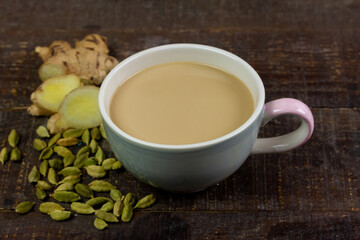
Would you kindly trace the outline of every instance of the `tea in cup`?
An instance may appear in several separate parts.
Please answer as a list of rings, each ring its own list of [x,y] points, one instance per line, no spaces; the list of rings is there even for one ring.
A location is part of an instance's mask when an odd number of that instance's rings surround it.
[[[309,108],[299,100],[287,98],[279,99],[265,104],[265,89],[259,76],[253,68],[238,56],[218,48],[196,44],[171,44],[148,49],[133,55],[119,63],[107,76],[101,86],[99,96],[99,107],[110,146],[116,156],[127,170],[139,179],[155,187],[174,192],[192,192],[199,191],[227,178],[239,168],[250,154],[281,152],[291,150],[305,143],[311,136],[314,126],[313,116]],[[260,128],[273,118],[284,114],[295,115],[301,119],[301,126],[292,132],[282,136],[261,139],[257,137]]]

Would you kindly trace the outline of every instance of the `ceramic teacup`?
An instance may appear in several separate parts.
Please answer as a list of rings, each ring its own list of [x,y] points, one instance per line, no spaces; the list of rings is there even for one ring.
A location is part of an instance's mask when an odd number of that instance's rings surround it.
[[[213,47],[195,44],[171,44],[151,48],[132,55],[118,64],[107,76],[101,86],[99,97],[99,106],[108,140],[115,155],[121,162],[125,168],[140,180],[153,186],[172,192],[192,192],[199,191],[227,178],[239,168],[250,154],[281,152],[291,150],[305,143],[312,134],[314,126],[313,116],[309,108],[303,103],[297,99],[284,98],[265,103],[265,92],[263,84],[259,76],[251,66],[239,57],[229,52]],[[221,137],[204,142],[184,145],[169,145],[147,142],[129,135],[117,127],[109,116],[109,106],[115,91],[125,81],[133,75],[149,67],[169,62],[193,62],[213,66],[221,69],[236,76],[244,82],[251,92],[255,105],[255,110],[249,119],[237,129]],[[284,114],[295,115],[301,119],[301,124],[299,128],[285,135],[271,138],[257,138],[259,128],[275,117]]]

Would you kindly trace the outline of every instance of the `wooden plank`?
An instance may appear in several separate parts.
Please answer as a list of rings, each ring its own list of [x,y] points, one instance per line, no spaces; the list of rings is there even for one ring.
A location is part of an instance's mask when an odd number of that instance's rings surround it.
[[[336,211],[328,212],[296,212],[292,211],[276,212],[261,211],[257,212],[215,212],[211,211],[157,212],[142,211],[136,213],[133,220],[129,223],[115,223],[109,224],[109,228],[103,231],[93,230],[93,225],[94,216],[78,215],[65,222],[57,222],[53,221],[43,214],[34,212],[21,216],[13,212],[6,214],[0,213],[0,221],[2,225],[0,232],[1,239],[119,239],[237,239],[331,239],[356,239],[359,235],[359,214],[355,212],[344,212],[340,213]]]
[[[261,29],[273,28],[276,32],[286,29],[312,29],[316,28],[335,29],[336,26],[340,32],[356,26],[357,13],[360,7],[359,1],[340,2],[335,0],[322,0],[314,2],[310,0],[289,2],[285,1],[271,2],[264,2],[260,0],[248,1],[233,1],[229,0],[223,1],[210,0],[205,2],[180,0],[175,2],[170,0],[152,1],[145,3],[140,0],[135,0],[130,3],[126,1],[103,2],[94,0],[86,0],[81,4],[74,0],[67,2],[69,8],[64,13],[64,4],[60,2],[53,3],[49,2],[9,1],[2,4],[0,20],[7,20],[8,25],[4,25],[4,29],[22,29],[31,28],[46,31],[54,28],[58,28],[72,32],[79,29],[83,30],[92,29],[127,29],[131,31],[138,29],[160,30],[183,29],[217,29],[222,27],[235,28],[233,27]],[[51,10],[51,17],[46,13]]]

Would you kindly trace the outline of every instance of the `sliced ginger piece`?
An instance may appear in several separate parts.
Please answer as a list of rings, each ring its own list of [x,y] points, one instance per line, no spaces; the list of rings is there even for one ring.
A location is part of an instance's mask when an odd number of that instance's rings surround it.
[[[42,81],[45,81],[51,78],[59,76],[66,75],[66,72],[63,66],[58,64],[47,64],[41,66],[38,71],[39,77]]]
[[[98,100],[99,88],[95,86],[84,86],[74,90],[67,95],[64,99],[59,108],[58,112],[50,117],[48,121],[47,126],[51,133],[55,133],[62,132],[67,129],[72,128],[91,128],[100,125],[102,121],[98,105]]]
[[[82,84],[80,78],[73,74],[68,75],[60,76],[49,79],[41,84],[36,91],[31,94],[31,100],[34,104],[28,108],[28,112],[32,115],[38,116],[40,115],[44,115],[48,116],[52,114],[57,112],[61,103],[66,95],[70,92],[76,88],[80,87]]]

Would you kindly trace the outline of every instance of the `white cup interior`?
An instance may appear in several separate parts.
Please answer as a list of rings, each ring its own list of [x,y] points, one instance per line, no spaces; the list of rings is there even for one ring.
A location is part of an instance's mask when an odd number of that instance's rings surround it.
[[[103,118],[113,130],[132,141],[154,147],[169,148],[198,147],[202,144],[212,144],[230,137],[247,127],[261,113],[265,97],[264,86],[259,76],[252,67],[239,57],[226,51],[213,47],[196,44],[170,44],[148,49],[133,55],[119,63],[107,76],[101,86],[99,97],[99,107]],[[110,119],[109,114],[110,103],[115,92],[120,85],[132,76],[142,70],[152,66],[170,62],[191,62],[204,64],[216,67],[234,75],[244,82],[252,94],[255,105],[255,109],[252,115],[242,126],[230,133],[219,138],[202,143],[189,144],[185,145],[166,145],[147,142],[133,137],[127,134],[117,127]]]

